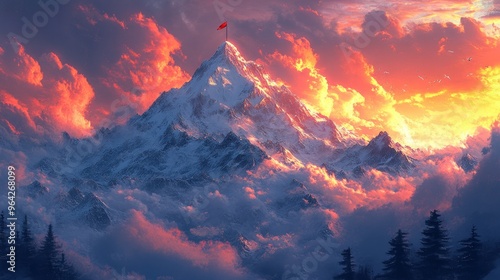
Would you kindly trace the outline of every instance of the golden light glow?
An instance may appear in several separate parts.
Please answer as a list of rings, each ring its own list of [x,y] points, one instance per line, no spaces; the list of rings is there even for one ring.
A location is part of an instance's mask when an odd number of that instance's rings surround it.
[[[439,149],[449,145],[456,146],[463,146],[467,137],[473,135],[478,127],[488,127],[500,115],[500,49],[498,40],[487,35],[479,22],[472,19],[462,18],[459,25],[444,23],[414,25],[404,40],[398,37],[389,37],[395,43],[373,42],[376,50],[380,49],[379,57],[391,59],[390,55],[403,51],[408,53],[388,67],[395,68],[395,73],[380,74],[384,62],[373,61],[373,57],[367,57],[364,49],[351,48],[349,55],[338,60],[344,75],[337,84],[332,83],[338,73],[330,73],[328,68],[319,68],[320,57],[313,49],[307,38],[284,32],[276,33],[276,37],[288,41],[293,49],[289,52],[277,50],[267,58],[270,64],[279,63],[285,70],[285,83],[290,85],[294,92],[320,112],[327,115],[338,124],[356,132],[359,136],[369,139],[377,135],[381,131],[388,131],[394,140],[414,148],[431,149]],[[405,71],[408,64],[414,66]],[[391,24],[400,24],[392,19]],[[425,68],[418,66],[424,62]],[[375,42],[379,38],[371,38]]]

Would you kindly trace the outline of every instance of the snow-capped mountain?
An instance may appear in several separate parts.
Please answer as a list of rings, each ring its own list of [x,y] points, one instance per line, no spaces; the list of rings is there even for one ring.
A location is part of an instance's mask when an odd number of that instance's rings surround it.
[[[374,168],[381,171],[396,174],[409,171],[416,166],[413,159],[404,153],[405,149],[400,144],[393,141],[387,132],[381,132],[366,145],[361,145],[357,144],[346,149],[336,153],[337,157],[325,165],[328,170],[333,172],[338,177],[345,178],[350,174],[354,177],[362,177],[366,169]]]
[[[167,177],[185,180],[198,179],[202,177],[217,177],[223,174],[233,174],[254,168],[269,156],[275,154],[288,155],[305,163],[309,162],[320,163],[335,149],[344,148],[346,144],[335,124],[329,119],[309,109],[292,93],[285,86],[279,86],[255,63],[244,59],[234,45],[226,41],[218,49],[213,56],[198,68],[190,81],[180,88],[163,93],[145,113],[134,117],[126,125],[110,130],[102,130],[103,140],[96,151],[83,159],[81,164],[71,176],[75,175],[99,181],[104,184],[109,180],[126,176],[145,178]],[[68,145],[76,146],[79,140],[67,139]],[[44,169],[50,170],[46,163]]]
[[[162,94],[146,113],[131,120],[130,125],[141,131],[145,130],[161,136],[166,126],[198,138],[210,135],[219,141],[230,132],[247,139],[254,145],[269,153],[268,147],[272,144],[279,145],[290,151],[303,160],[313,160],[306,155],[311,154],[317,155],[321,152],[341,145],[342,137],[335,125],[330,119],[310,110],[292,93],[285,86],[278,86],[258,64],[244,59],[234,45],[226,41],[218,49],[214,55],[197,69],[191,80],[181,88]]]
[[[179,88],[162,93],[147,111],[130,119],[126,124],[112,128],[103,128],[91,139],[75,139],[64,133],[61,147],[32,166],[54,188],[47,188],[36,182],[25,188],[33,199],[62,226],[86,229],[93,234],[103,234],[130,220],[130,209],[137,209],[176,228],[192,242],[226,242],[236,250],[244,266],[252,270],[265,266],[266,258],[273,258],[280,263],[286,260],[273,252],[290,252],[299,256],[303,250],[313,250],[316,245],[309,241],[319,237],[327,239],[334,235],[330,219],[337,217],[328,209],[339,207],[340,213],[350,206],[342,204],[343,197],[328,192],[343,191],[343,187],[337,187],[329,176],[333,173],[336,179],[358,180],[366,170],[374,168],[395,176],[410,171],[415,165],[414,160],[405,154],[406,148],[393,141],[384,131],[365,145],[357,144],[352,134],[345,138],[345,129],[335,124],[328,118],[310,109],[284,86],[280,86],[255,62],[245,60],[233,44],[226,42],[196,70],[191,80]],[[281,274],[266,275],[262,274],[265,279],[281,279]],[[313,177],[312,172],[318,172],[319,179]],[[80,254],[90,254],[84,247]]]
[[[66,222],[77,221],[96,229],[105,229],[114,218],[113,211],[96,194],[111,189],[116,185],[137,187],[150,193],[160,194],[186,203],[186,194],[195,187],[217,182],[227,182],[232,176],[246,176],[248,171],[256,170],[266,161],[271,161],[276,165],[298,170],[309,164],[323,166],[338,178],[356,179],[362,176],[367,169],[374,168],[394,175],[410,171],[414,166],[414,160],[405,155],[403,146],[393,142],[387,133],[382,132],[366,145],[353,144],[330,119],[311,110],[284,86],[280,86],[254,62],[245,60],[233,44],[226,42],[220,46],[212,57],[204,62],[193,75],[192,79],[180,88],[163,93],[144,114],[135,116],[124,125],[108,129],[101,129],[93,139],[73,139],[67,133],[63,135],[64,149],[53,153],[53,157],[44,158],[35,165],[36,169],[50,178],[55,179],[71,190],[57,198],[59,206],[70,212],[60,218]],[[321,206],[321,201],[300,182],[293,181],[293,190],[284,189],[279,199],[270,205],[277,213],[286,217],[290,211],[298,211]],[[68,160],[76,156],[69,151],[82,150],[82,143],[92,143],[90,149],[69,165]],[[40,189],[35,182],[29,189],[33,196],[39,195]]]

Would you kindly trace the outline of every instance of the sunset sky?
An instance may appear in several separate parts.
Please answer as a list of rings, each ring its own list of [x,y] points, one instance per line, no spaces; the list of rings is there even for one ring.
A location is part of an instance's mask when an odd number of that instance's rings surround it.
[[[500,0],[432,0],[428,1],[360,0],[139,0],[0,0],[0,170],[0,181],[7,182],[7,165],[16,166],[19,215],[29,215],[36,239],[41,240],[48,225],[52,223],[71,262],[94,279],[107,279],[126,268],[131,279],[269,279],[269,275],[282,275],[292,265],[301,263],[315,249],[319,234],[332,235],[344,247],[352,247],[360,264],[368,264],[380,273],[390,237],[399,229],[408,230],[413,249],[417,249],[428,211],[441,210],[455,246],[475,224],[484,240],[498,241],[500,229],[499,187],[500,145]],[[330,279],[339,270],[340,249],[318,271],[319,279]],[[105,212],[107,223],[98,231],[85,219],[97,208]],[[201,64],[212,56],[225,40],[227,30],[231,44],[225,44],[188,87],[167,93],[187,83]],[[341,129],[335,129],[328,119],[309,112],[280,85],[286,86],[308,106],[332,120]],[[163,92],[167,92],[148,113],[125,124],[134,115],[144,113]],[[77,191],[85,193],[83,201],[64,202]],[[500,279],[500,260],[496,261],[496,272],[486,280]],[[269,82],[253,61],[257,62],[275,83]],[[0,209],[8,209],[5,194],[0,202]],[[226,20],[229,29],[216,30]],[[123,126],[98,132],[101,127]],[[228,92],[239,96],[226,99]]]
[[[77,137],[90,135],[94,129],[127,120],[117,107],[129,106],[133,112],[143,113],[161,93],[187,82],[202,61],[210,57],[224,40],[224,31],[215,31],[224,20],[229,20],[229,40],[234,43],[245,57],[263,65],[273,78],[286,85],[312,107],[368,140],[384,129],[397,141],[415,148],[442,148],[448,145],[460,146],[481,127],[488,128],[499,117],[500,109],[500,1],[470,1],[448,0],[420,1],[324,1],[225,0],[207,1],[184,0],[110,1],[46,1],[49,16],[35,0],[0,2],[0,35],[0,100],[3,109],[1,120],[15,133],[58,134],[64,130]]]

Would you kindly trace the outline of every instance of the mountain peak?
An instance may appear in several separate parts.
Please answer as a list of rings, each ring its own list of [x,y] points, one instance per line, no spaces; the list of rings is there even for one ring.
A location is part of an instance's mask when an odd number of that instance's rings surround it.
[[[382,131],[365,146],[357,145],[348,148],[343,156],[333,164],[326,165],[326,168],[330,171],[334,172],[336,176],[345,177],[346,175],[345,171],[350,171],[354,178],[358,178],[362,177],[367,169],[374,168],[381,171],[393,174],[397,174],[401,172],[408,172],[415,166],[412,158],[408,156],[403,152],[404,148],[398,143],[393,141],[387,132]]]
[[[268,93],[276,89],[276,82],[272,81],[265,72],[262,67],[253,61],[247,61],[233,44],[229,42],[223,42],[217,49],[210,59],[204,61],[198,69],[194,72],[192,79],[184,88],[186,92],[190,92],[196,95],[202,95],[228,107],[233,107],[240,104],[246,100],[250,102],[252,105],[256,105],[264,99],[269,98]]]
[[[219,46],[214,54],[208,61],[213,62],[220,65],[220,63],[228,64],[236,66],[241,66],[247,63],[247,62],[236,47],[230,42],[226,41]]]
[[[384,131],[381,131],[378,135],[369,142],[368,147],[372,147],[378,150],[380,150],[384,148],[384,147],[388,147],[392,145],[392,140],[388,133]]]
[[[173,146],[187,149],[194,146],[188,144],[211,139],[217,142],[202,147],[213,149],[210,145],[214,145],[223,152],[238,153],[237,158],[234,163],[238,170],[251,168],[265,158],[267,153],[274,154],[278,157],[294,157],[305,162],[319,161],[317,154],[321,154],[324,158],[328,157],[326,152],[343,145],[341,135],[332,121],[309,108],[287,88],[274,81],[264,68],[253,61],[245,59],[231,42],[225,42],[220,45],[212,56],[203,62],[193,75],[191,80],[178,89],[163,93],[143,115],[131,122],[141,133],[149,136],[144,141],[156,141],[151,139],[159,139],[159,143],[165,147],[160,153],[165,153]],[[286,155],[278,152],[276,145],[291,153]],[[148,162],[165,156],[161,155],[148,158]],[[179,165],[179,168],[189,168],[190,172],[195,169],[187,165]],[[224,163],[222,173],[232,169],[224,167],[229,165]],[[264,152],[262,158],[260,152],[255,152],[254,146]],[[206,158],[218,156],[211,152]],[[85,172],[93,171],[93,167],[88,167]],[[221,164],[217,163],[212,166],[219,168]],[[141,162],[142,167],[150,164]],[[214,168],[211,172],[220,172]],[[253,154],[257,155],[254,162]],[[103,158],[104,163],[108,160]],[[157,169],[155,165],[151,167]]]
[[[235,45],[228,41],[223,42],[218,48],[216,52],[216,56],[218,54],[223,54],[227,56],[241,56],[241,55]]]
[[[474,170],[478,163],[477,159],[473,156],[468,153],[465,153],[457,162],[460,167],[466,172],[470,172]]]
[[[248,61],[244,58],[236,47],[230,42],[226,41],[220,45],[210,59],[204,61],[201,65],[195,72],[193,75],[193,79],[200,79],[204,80],[210,78],[215,73],[223,74],[225,76],[228,72],[233,72],[246,79],[250,78],[248,74],[248,69],[251,68],[257,67],[252,61]]]

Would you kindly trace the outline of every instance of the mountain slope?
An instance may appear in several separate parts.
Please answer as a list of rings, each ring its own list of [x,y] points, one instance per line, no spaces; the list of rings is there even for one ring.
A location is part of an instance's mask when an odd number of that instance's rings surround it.
[[[378,170],[392,174],[398,174],[410,171],[415,167],[414,160],[404,153],[404,149],[400,144],[393,141],[387,132],[381,132],[366,145],[355,145],[346,149],[341,152],[339,157],[333,159],[326,166],[327,169],[335,173],[337,177],[348,177],[349,174],[356,178],[362,176],[367,169],[374,168]]]
[[[281,144],[287,149],[303,155],[323,148],[327,149],[338,146],[342,140],[340,134],[331,120],[308,109],[285,86],[278,86],[260,66],[251,61],[246,61],[232,43],[225,42],[218,49],[214,55],[197,69],[193,76],[191,81],[184,85],[181,89],[162,94],[146,113],[139,117],[132,120],[131,124],[137,127],[151,127],[160,130],[169,125],[173,125],[191,135],[198,137],[209,134],[222,136],[232,131],[237,135],[248,139],[254,144],[266,150],[261,144],[267,141]]]
[[[332,121],[324,116],[310,110],[284,86],[279,86],[255,63],[244,59],[234,45],[226,41],[218,49],[213,56],[198,68],[190,81],[180,88],[163,93],[143,115],[133,117],[125,126],[118,127],[105,134],[99,148],[92,154],[83,159],[82,164],[73,175],[82,175],[87,178],[96,178],[105,181],[118,177],[127,176],[146,178],[165,177],[183,179],[207,176],[216,177],[226,174],[235,174],[256,167],[269,156],[287,151],[302,162],[322,163],[322,157],[337,148],[345,146],[341,135]],[[277,145],[283,149],[276,149]]]

